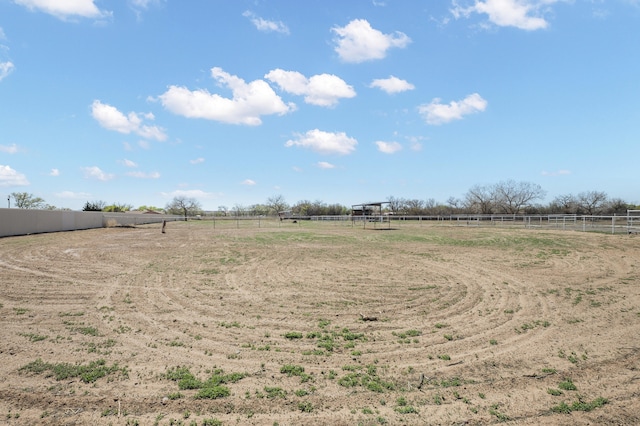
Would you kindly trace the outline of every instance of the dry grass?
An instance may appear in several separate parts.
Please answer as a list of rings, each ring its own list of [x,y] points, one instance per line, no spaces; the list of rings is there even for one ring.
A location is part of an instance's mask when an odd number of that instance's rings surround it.
[[[455,423],[482,424],[512,420],[522,424],[640,424],[637,366],[640,352],[635,342],[640,330],[640,240],[631,236],[523,230],[457,228],[427,224],[405,224],[394,230],[375,230],[341,224],[299,223],[241,224],[233,222],[172,222],[163,235],[159,225],[6,238],[0,240],[0,325],[4,331],[0,350],[0,416],[16,424],[216,424],[378,424]],[[79,372],[91,365],[110,366],[115,373],[58,380],[56,366]],[[552,392],[569,378],[576,389]]]

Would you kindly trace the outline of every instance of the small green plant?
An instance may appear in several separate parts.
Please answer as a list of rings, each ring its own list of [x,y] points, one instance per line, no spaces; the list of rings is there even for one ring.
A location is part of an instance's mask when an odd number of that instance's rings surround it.
[[[559,389],[565,390],[568,391],[575,391],[578,389],[577,388],[570,378],[566,378],[566,379],[558,384]]]
[[[286,391],[279,387],[269,387],[265,386],[264,389],[267,398],[271,399],[278,398],[285,398],[287,393]]]
[[[313,406],[310,402],[306,401],[298,403],[298,409],[303,412],[308,413],[314,412],[313,411]]]
[[[288,365],[283,365],[280,370],[281,373],[285,374],[290,377],[293,376],[299,376],[303,374],[304,372],[304,367],[296,365],[292,365],[286,364]]]
[[[61,363],[55,364],[46,363],[40,359],[38,359],[20,368],[19,371],[37,374],[48,372],[48,376],[52,376],[57,380],[65,380],[71,378],[79,377],[84,383],[92,383],[101,378],[118,372],[125,376],[129,374],[126,368],[122,368],[115,364],[111,366],[107,366],[105,360],[101,359],[90,363],[86,365],[78,364]]]
[[[585,402],[580,398],[569,406],[565,401],[551,408],[551,412],[568,414],[574,411],[579,411],[588,412],[601,407],[607,404],[608,400],[605,398],[600,397],[590,402]]]
[[[226,397],[230,395],[230,391],[228,387],[221,385],[216,385],[212,386],[208,386],[201,389],[198,392],[195,396],[196,399],[216,399]]]
[[[26,337],[28,338],[30,342],[37,342],[41,341],[46,340],[48,336],[40,335],[33,333],[21,333],[20,336]]]
[[[510,420],[510,418],[505,414],[498,411],[498,409],[497,404],[495,404],[490,407],[489,412],[490,414],[495,416],[498,420],[502,422]]]
[[[438,355],[438,358],[442,360],[448,361],[452,359],[451,358],[448,354],[440,354],[442,355]]]
[[[561,390],[549,388],[547,389],[547,393],[548,393],[553,396],[559,396],[563,394],[563,393]]]
[[[301,397],[307,396],[311,393],[309,390],[305,389],[299,389],[294,392],[294,393],[296,396]]]
[[[203,419],[202,422],[202,426],[221,426],[223,425],[222,421],[212,418],[208,418],[210,419]]]
[[[447,341],[449,341],[453,340],[453,335],[449,334],[444,334],[443,338],[444,337]]]
[[[300,332],[288,332],[284,334],[284,336],[285,338],[293,340],[294,339],[301,339],[303,338],[303,334]]]
[[[84,335],[97,336],[99,335],[97,328],[89,326],[80,326],[82,327],[77,327],[72,330],[75,331],[79,333]]]
[[[323,329],[332,323],[328,320],[324,319],[320,319],[318,322],[318,327]]]
[[[489,341],[490,345],[497,345],[498,343],[498,341],[494,339],[492,339]]]
[[[29,309],[20,307],[16,307],[15,309],[14,307],[14,311],[16,315],[23,315],[29,311]]]

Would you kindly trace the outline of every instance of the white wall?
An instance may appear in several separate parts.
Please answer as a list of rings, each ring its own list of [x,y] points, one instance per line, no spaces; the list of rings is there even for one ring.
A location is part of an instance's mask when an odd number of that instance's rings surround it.
[[[14,209],[0,208],[0,237],[41,233],[89,229],[115,225],[122,226],[162,222],[162,220],[172,221],[182,219],[178,216],[131,213],[109,213],[99,212],[44,210]]]

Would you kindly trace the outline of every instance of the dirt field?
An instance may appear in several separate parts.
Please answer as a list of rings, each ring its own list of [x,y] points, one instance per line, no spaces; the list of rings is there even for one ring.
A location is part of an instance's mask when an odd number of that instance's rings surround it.
[[[312,222],[239,227],[235,223],[185,222],[169,224],[164,235],[158,225],[0,238],[0,424],[226,425],[247,424],[268,425],[487,424],[640,424],[640,236],[630,235],[471,228],[414,224],[387,231]]]

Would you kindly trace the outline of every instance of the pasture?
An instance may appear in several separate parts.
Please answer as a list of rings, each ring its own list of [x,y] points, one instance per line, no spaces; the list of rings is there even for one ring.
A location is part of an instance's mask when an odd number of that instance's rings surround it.
[[[274,222],[248,228],[222,222],[171,222],[163,235],[159,224],[13,237],[0,239],[0,422],[8,424],[247,425],[509,424],[640,424],[640,236],[582,232],[460,227],[443,224],[408,224],[389,230],[320,222]]]

